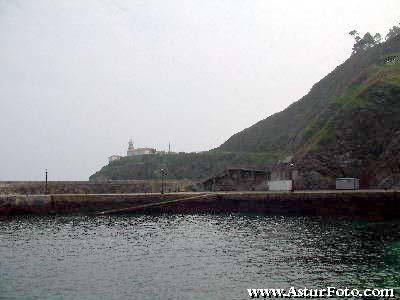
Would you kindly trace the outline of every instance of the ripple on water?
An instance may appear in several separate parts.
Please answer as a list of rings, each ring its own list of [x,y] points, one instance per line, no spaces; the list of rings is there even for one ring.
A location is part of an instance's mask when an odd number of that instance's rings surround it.
[[[316,288],[329,286],[366,288],[371,286],[398,287],[400,276],[400,223],[360,223],[344,221],[325,221],[315,218],[300,218],[233,215],[167,215],[163,216],[108,216],[100,217],[78,216],[24,217],[0,221],[0,298],[11,299],[153,299],[160,296],[164,299],[248,299],[246,288],[288,287],[292,286]]]

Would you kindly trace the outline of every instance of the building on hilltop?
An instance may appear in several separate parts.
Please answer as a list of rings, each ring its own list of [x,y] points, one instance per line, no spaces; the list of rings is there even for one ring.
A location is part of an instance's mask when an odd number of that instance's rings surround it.
[[[111,163],[114,161],[115,161],[119,160],[123,157],[119,155],[111,155],[108,159],[110,164]]]
[[[127,154],[126,156],[129,157],[143,155],[155,154],[159,152],[154,148],[142,147],[144,148],[136,148],[134,147],[132,139],[130,141],[129,139]],[[108,159],[109,163],[111,163],[115,161],[117,161],[123,158],[123,156],[117,155],[111,155]]]
[[[152,148],[145,147],[143,148],[135,148],[132,140],[129,140],[127,154],[128,157],[134,156],[141,155],[155,154],[157,152],[156,149]]]

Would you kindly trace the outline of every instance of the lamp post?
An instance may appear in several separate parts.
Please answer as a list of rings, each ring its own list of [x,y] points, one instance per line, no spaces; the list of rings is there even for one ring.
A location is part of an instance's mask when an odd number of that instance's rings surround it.
[[[291,192],[294,192],[295,188],[294,183],[294,178],[293,174],[295,165],[294,163],[290,163],[290,178],[292,182],[292,185]]]
[[[164,194],[164,174],[165,170],[163,169],[161,169],[161,194]]]
[[[48,192],[48,171],[49,170],[45,169],[45,193],[47,196]]]

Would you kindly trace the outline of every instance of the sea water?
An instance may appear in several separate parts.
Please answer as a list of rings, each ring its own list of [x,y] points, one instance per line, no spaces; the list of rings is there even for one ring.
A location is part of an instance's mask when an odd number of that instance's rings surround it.
[[[341,288],[353,288],[398,287],[400,280],[400,222],[377,223],[298,217],[277,217],[246,215],[212,215],[110,216],[95,217],[76,215],[75,216],[27,217],[14,217],[0,220],[0,299],[211,299],[250,299],[247,292],[248,288],[324,288],[330,286]]]

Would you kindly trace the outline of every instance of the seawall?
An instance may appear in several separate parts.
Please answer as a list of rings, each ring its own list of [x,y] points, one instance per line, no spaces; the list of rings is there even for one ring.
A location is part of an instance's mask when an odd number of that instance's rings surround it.
[[[76,213],[98,214],[102,212],[109,213],[137,213],[141,214],[180,213],[190,214],[197,213],[253,213],[263,215],[282,215],[336,217],[345,217],[357,219],[380,220],[400,219],[400,191],[353,191],[349,192],[333,191],[321,191],[319,192],[282,192],[278,193],[258,192],[192,193],[146,194],[88,194],[20,195],[12,195],[0,196],[0,214],[4,215],[21,214],[43,214]]]
[[[160,192],[162,183],[158,178],[154,180],[123,180],[101,181],[49,181],[47,184],[47,188],[48,194],[85,194],[122,193],[151,193]],[[46,189],[46,183],[43,181],[0,181],[0,194],[7,195],[13,194],[26,195],[31,195],[44,194]],[[186,180],[172,180],[165,180],[164,185],[165,190],[171,192],[183,192],[188,190],[193,183],[192,181]]]

